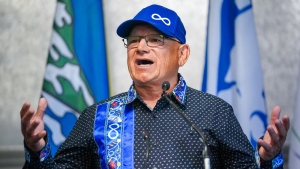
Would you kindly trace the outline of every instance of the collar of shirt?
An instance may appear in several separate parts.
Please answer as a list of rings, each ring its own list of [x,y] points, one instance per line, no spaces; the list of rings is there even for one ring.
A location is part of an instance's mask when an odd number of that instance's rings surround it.
[[[185,104],[185,99],[187,86],[185,81],[182,75],[179,72],[178,76],[179,80],[176,86],[170,94],[172,94],[177,100],[180,104]],[[127,94],[127,104],[131,103],[132,102],[136,99],[138,98],[138,94],[135,89],[134,86],[134,82],[130,87]]]

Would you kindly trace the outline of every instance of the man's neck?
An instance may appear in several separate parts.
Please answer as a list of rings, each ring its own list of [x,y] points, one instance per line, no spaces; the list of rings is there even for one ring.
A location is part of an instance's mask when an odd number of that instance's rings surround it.
[[[157,102],[161,97],[162,91],[162,89],[157,87],[143,86],[144,87],[135,86],[135,88],[138,94],[146,104],[152,108],[154,108]]]
[[[138,94],[146,104],[152,108],[154,108],[157,102],[161,97],[163,91],[161,86],[159,85],[152,85],[154,86],[148,85],[136,85],[135,83],[135,88]],[[167,94],[168,93],[174,89],[176,85],[174,82],[173,85],[170,86],[169,90],[167,90]]]

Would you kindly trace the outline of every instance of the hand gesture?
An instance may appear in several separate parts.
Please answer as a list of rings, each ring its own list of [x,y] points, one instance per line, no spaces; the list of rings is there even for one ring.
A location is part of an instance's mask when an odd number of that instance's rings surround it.
[[[21,128],[24,139],[26,146],[32,150],[32,151],[37,152],[43,149],[44,148],[46,143],[44,139],[46,132],[44,128],[43,116],[46,109],[47,105],[46,99],[42,98],[41,98],[39,102],[37,111],[35,112],[33,108],[30,107],[30,103],[28,102],[24,103],[20,112],[21,118]]]
[[[290,126],[289,117],[286,115],[282,117],[282,121],[280,121],[280,114],[281,110],[279,106],[275,106],[272,111],[270,119],[270,124],[267,128],[267,130],[264,135],[263,139],[259,139],[258,141],[258,145],[262,147],[259,148],[259,153],[260,157],[264,160],[270,160],[274,158],[280,151],[286,139],[287,133],[289,129]]]

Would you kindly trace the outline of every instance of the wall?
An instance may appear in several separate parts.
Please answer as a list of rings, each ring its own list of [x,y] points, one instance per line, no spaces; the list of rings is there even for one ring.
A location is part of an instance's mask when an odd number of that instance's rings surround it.
[[[29,0],[25,1],[17,0],[0,0],[0,89],[0,166],[11,165],[7,153],[22,160],[22,136],[20,130],[19,110],[25,101],[30,101],[35,108],[39,99],[51,32],[56,0]],[[295,106],[295,95],[297,87],[297,78],[299,73],[300,57],[300,12],[300,0],[253,0],[253,6],[264,78],[267,106],[270,113],[272,106],[278,105],[282,107],[283,113],[288,114],[292,119]],[[142,8],[153,3],[161,4],[175,10],[180,16],[187,29],[187,42],[191,47],[191,54],[188,62],[180,71],[184,76],[190,86],[199,89],[202,78],[202,73],[205,49],[206,24],[208,0],[198,0],[180,1],[168,0],[164,1],[158,0],[149,1],[135,0],[131,1],[115,0],[107,0],[103,2],[104,7],[106,38],[110,40],[107,46],[107,52],[109,59],[111,90],[111,95],[127,90],[131,82],[126,65],[126,51],[121,40],[115,33],[116,29],[121,22],[132,17]],[[17,160],[19,166],[23,161]],[[16,156],[14,152],[20,153]]]

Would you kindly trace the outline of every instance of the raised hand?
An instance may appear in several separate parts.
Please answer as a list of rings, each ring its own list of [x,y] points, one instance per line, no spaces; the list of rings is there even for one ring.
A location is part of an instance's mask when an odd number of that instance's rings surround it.
[[[45,147],[46,141],[45,143],[44,137],[46,136],[46,132],[44,128],[43,116],[47,106],[47,103],[45,98],[41,98],[39,102],[37,111],[30,107],[30,103],[28,102],[24,103],[20,112],[21,118],[21,126],[22,134],[23,134],[26,146],[32,150],[32,151],[37,152],[41,150]]]
[[[260,157],[264,160],[270,160],[274,158],[280,151],[286,139],[288,131],[290,126],[289,117],[286,115],[282,117],[282,121],[280,121],[280,114],[281,110],[279,106],[275,106],[272,111],[270,119],[270,124],[267,128],[267,130],[263,138],[258,140],[258,145],[262,147],[259,148],[259,153]]]

